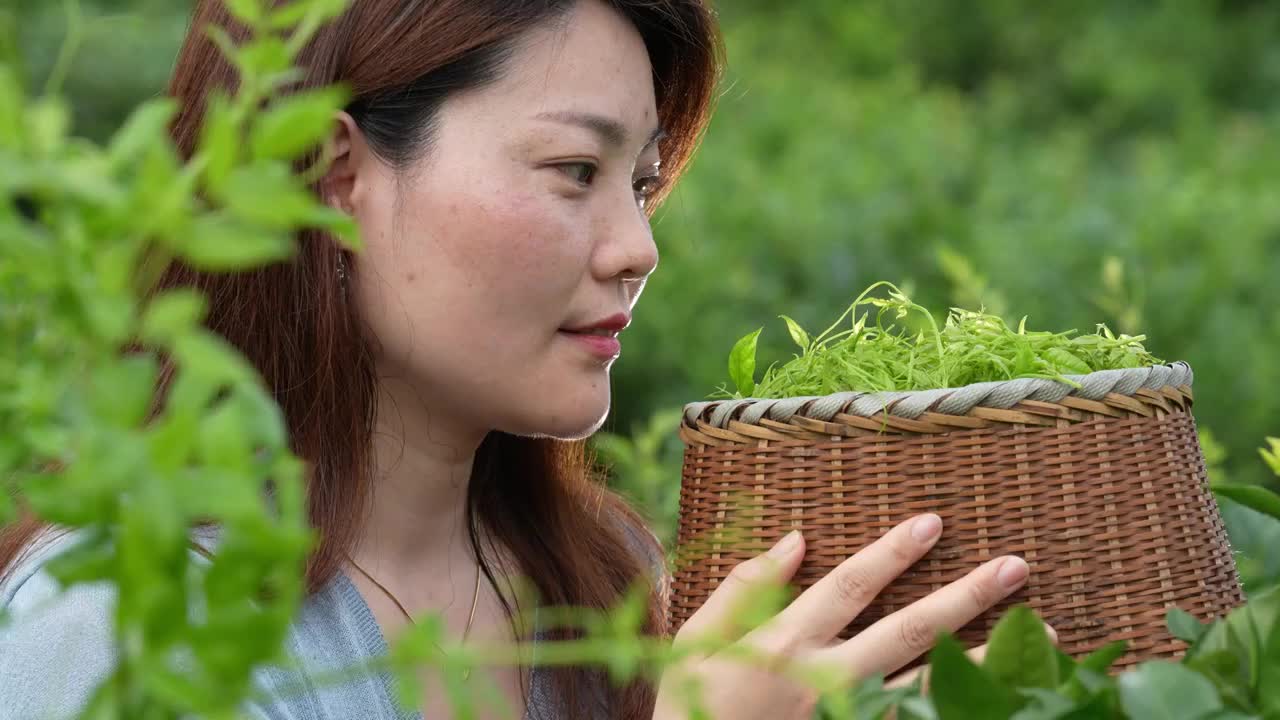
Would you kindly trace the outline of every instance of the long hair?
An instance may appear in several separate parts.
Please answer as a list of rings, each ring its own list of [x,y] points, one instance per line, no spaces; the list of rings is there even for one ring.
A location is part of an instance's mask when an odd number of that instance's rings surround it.
[[[361,531],[373,480],[372,445],[377,396],[373,354],[339,282],[338,264],[358,262],[322,231],[298,232],[296,253],[290,261],[234,274],[201,273],[177,262],[168,268],[156,291],[182,286],[202,290],[210,302],[206,326],[227,339],[255,365],[284,414],[292,450],[307,463],[307,502],[310,521],[320,539],[306,566],[307,587],[312,593],[330,581]],[[318,31],[297,59],[304,72],[294,91],[342,82],[352,91],[349,111],[379,156],[400,168],[430,149],[430,130],[441,103],[455,92],[484,85],[499,76],[522,34],[566,16],[576,0],[355,0],[344,14]],[[662,552],[640,517],[597,476],[585,442],[525,438],[494,431],[479,446],[467,497],[467,526],[487,579],[497,587],[492,563],[480,545],[481,530],[512,554],[545,603],[601,609],[611,608]],[[647,211],[651,213],[689,160],[709,119],[724,53],[713,12],[702,0],[603,0],[636,26],[650,54],[659,120],[668,134],[660,146],[666,179]],[[248,35],[219,0],[199,0],[167,91],[181,103],[170,133],[183,158],[193,154],[209,94],[236,88],[238,74],[204,33],[208,25],[220,26],[238,41]],[[613,717],[648,718],[653,710],[653,686],[640,681],[615,689],[597,668],[566,668],[547,671],[571,709],[590,685],[602,686]],[[45,525],[29,516],[0,530],[0,568],[7,567]],[[655,586],[644,632],[667,634],[663,597]],[[501,598],[509,620],[516,614],[506,597]]]

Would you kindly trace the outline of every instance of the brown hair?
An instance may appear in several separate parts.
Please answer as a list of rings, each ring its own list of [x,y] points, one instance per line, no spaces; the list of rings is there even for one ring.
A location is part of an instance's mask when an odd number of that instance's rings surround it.
[[[299,232],[298,251],[291,261],[239,274],[206,274],[177,263],[168,269],[158,290],[186,285],[204,291],[210,304],[207,325],[237,347],[258,370],[284,413],[293,451],[308,463],[307,501],[310,520],[321,538],[306,567],[307,588],[314,591],[330,580],[359,533],[372,483],[372,435],[376,398],[373,356],[339,283],[337,267],[344,252],[322,231]],[[441,102],[454,92],[495,79],[522,33],[566,16],[576,0],[356,0],[340,18],[320,30],[297,59],[304,72],[296,90],[344,82],[354,98],[347,108],[380,156],[399,167],[429,149],[432,120]],[[494,431],[479,446],[468,494],[468,526],[487,578],[498,586],[479,540],[481,527],[514,557],[547,604],[609,609],[662,552],[635,512],[596,476],[585,443],[518,437]],[[661,196],[686,165],[708,121],[723,52],[712,10],[701,0],[603,0],[633,23],[646,43],[653,69],[659,120],[668,134],[660,146],[666,176]],[[182,104],[171,133],[180,153],[189,158],[195,147],[206,100],[214,90],[235,88],[236,72],[204,34],[206,25],[222,27],[237,41],[246,34],[219,0],[199,0],[168,89]],[[652,714],[653,690],[641,681],[615,690],[598,669],[547,670],[572,709],[589,684],[603,684],[611,717],[646,718]],[[10,564],[43,526],[37,518],[26,517],[0,530],[0,569]],[[645,632],[667,633],[663,598],[655,588]],[[638,552],[636,537],[649,553]]]

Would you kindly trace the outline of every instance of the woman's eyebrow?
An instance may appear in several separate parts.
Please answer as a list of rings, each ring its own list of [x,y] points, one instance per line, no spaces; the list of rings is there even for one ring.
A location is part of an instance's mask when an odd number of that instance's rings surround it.
[[[585,128],[597,134],[605,144],[617,149],[623,148],[629,135],[624,124],[613,118],[593,113],[572,111],[556,111],[539,113],[536,118]],[[643,147],[646,149],[667,136],[662,127],[655,127],[650,133]]]

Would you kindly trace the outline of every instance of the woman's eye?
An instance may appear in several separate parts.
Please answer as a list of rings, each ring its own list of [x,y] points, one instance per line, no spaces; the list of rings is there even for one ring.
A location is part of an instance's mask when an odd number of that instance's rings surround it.
[[[592,163],[579,162],[577,163],[567,163],[556,166],[576,182],[582,185],[590,185],[598,168]]]

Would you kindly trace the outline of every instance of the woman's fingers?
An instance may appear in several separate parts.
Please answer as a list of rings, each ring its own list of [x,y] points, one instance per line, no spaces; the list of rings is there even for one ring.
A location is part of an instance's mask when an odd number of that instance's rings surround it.
[[[1006,556],[988,562],[962,578],[942,588],[901,610],[879,620],[853,638],[818,652],[830,655],[853,673],[854,677],[863,677],[877,673],[892,673],[933,647],[940,630],[954,632],[1024,585],[1030,570],[1024,560],[1015,556]]]
[[[934,544],[941,533],[942,523],[938,515],[930,513],[914,517],[890,529],[887,533],[846,560],[806,590],[760,632],[767,635],[780,634],[795,638],[808,639],[824,645],[871,603],[886,586],[922,557]]]
[[[769,551],[736,565],[704,603],[683,625],[673,640],[673,645],[678,646],[696,640],[707,639],[731,643],[743,630],[741,609],[754,600],[758,600],[760,593],[764,590],[781,586],[794,575],[804,554],[804,539],[798,531],[794,531],[777,542]]]

